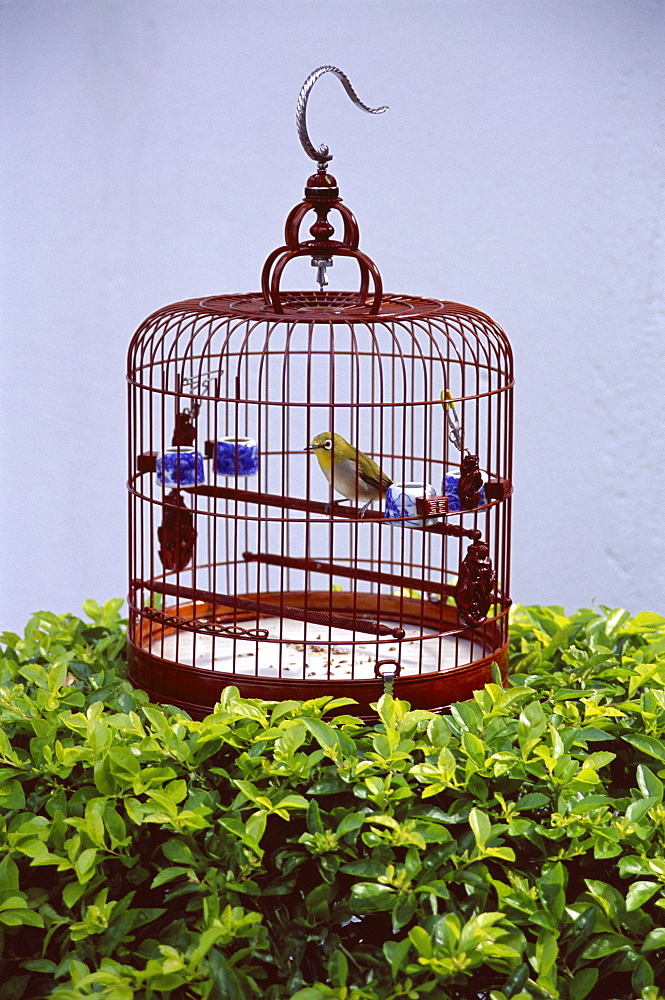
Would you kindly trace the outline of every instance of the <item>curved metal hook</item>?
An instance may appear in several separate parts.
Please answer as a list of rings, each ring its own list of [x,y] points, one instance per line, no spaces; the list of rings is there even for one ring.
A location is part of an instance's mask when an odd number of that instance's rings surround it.
[[[347,76],[339,69],[331,65],[326,65],[318,68],[311,73],[302,86],[298,99],[296,113],[296,123],[299,138],[305,151],[310,158],[317,161],[322,168],[333,158],[328,146],[323,144],[317,149],[312,145],[307,131],[306,120],[306,110],[309,93],[312,87],[319,77],[328,72],[334,73],[341,82],[346,92],[355,105],[367,112],[373,114],[379,114],[388,110],[387,106],[372,109],[364,104],[358,97]]]

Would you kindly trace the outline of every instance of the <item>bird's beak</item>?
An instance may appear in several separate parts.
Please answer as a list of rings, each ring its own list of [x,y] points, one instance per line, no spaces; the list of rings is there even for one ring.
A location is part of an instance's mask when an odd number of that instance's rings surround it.
[[[319,446],[309,445],[302,450],[306,452],[315,450]]]

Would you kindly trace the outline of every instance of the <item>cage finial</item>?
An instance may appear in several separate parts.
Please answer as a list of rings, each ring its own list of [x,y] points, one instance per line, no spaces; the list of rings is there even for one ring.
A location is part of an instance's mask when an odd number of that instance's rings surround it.
[[[326,65],[318,68],[311,73],[303,84],[298,99],[296,113],[296,122],[298,134],[302,145],[307,155],[318,163],[320,169],[325,170],[328,162],[333,158],[327,145],[323,143],[317,150],[313,145],[308,135],[306,120],[306,110],[309,94],[315,82],[325,73],[331,72],[340,80],[346,92],[355,105],[368,113],[379,114],[389,110],[387,106],[371,108],[363,103],[358,97],[346,74],[337,67],[330,65]]]

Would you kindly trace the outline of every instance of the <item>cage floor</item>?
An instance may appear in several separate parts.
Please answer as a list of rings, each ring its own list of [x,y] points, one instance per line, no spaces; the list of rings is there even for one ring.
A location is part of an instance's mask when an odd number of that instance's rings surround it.
[[[291,621],[274,617],[242,622],[244,627],[268,629],[270,639],[281,639],[277,642],[229,638],[183,631],[166,635],[151,643],[150,652],[158,657],[185,665],[243,675],[274,677],[283,676],[287,678],[331,679],[374,678],[376,660],[400,660],[402,677],[453,669],[483,655],[480,644],[472,644],[469,640],[452,636],[428,638],[437,634],[432,630],[416,628],[407,629],[405,640],[373,641],[348,630],[323,628],[319,625]]]

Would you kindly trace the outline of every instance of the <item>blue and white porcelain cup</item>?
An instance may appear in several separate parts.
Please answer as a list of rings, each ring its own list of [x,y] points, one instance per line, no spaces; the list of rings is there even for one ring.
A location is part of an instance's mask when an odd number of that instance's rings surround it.
[[[385,511],[385,518],[414,518],[418,513],[415,501],[420,498],[437,496],[434,488],[429,484],[414,482],[398,482],[391,485],[386,492]],[[438,517],[413,520],[409,520],[402,522],[406,527],[414,528],[437,524]]]
[[[442,494],[446,495],[448,499],[448,509],[450,513],[462,511],[459,496],[459,487],[460,473],[447,473],[444,478],[442,484]],[[484,485],[480,491],[479,507],[487,503]]]
[[[217,440],[215,452],[215,471],[217,475],[252,475],[258,473],[258,447],[256,441],[249,437],[238,438],[229,436]]]
[[[159,484],[168,487],[182,488],[193,487],[205,483],[205,474],[203,458],[202,454],[193,448],[185,447],[172,447],[158,455],[156,465],[157,480]]]

